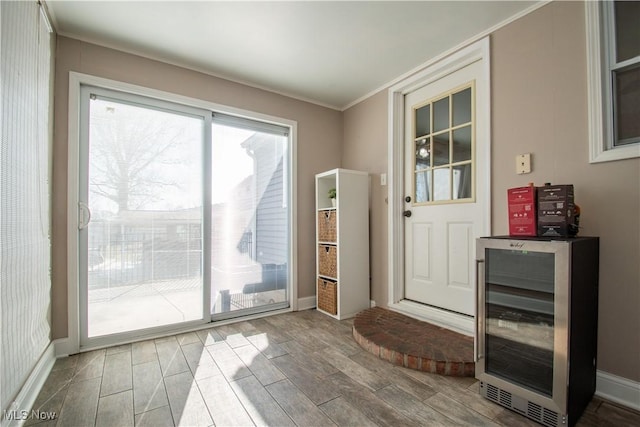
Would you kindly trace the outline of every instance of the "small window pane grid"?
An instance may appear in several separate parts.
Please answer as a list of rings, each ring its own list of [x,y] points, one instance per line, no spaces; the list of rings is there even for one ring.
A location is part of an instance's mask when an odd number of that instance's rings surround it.
[[[606,72],[609,92],[606,97],[611,103],[608,114],[612,123],[612,148],[631,145],[640,143],[640,123],[637,119],[640,115],[640,28],[637,24],[640,20],[640,2],[632,2],[616,1],[605,3],[605,21],[606,28],[605,33],[608,40],[608,45]]]
[[[474,197],[473,177],[474,173],[474,131],[473,112],[474,84],[470,83],[447,94],[435,98],[414,108],[413,118],[414,140],[413,146],[414,154],[414,204],[437,204],[457,202],[472,202]]]

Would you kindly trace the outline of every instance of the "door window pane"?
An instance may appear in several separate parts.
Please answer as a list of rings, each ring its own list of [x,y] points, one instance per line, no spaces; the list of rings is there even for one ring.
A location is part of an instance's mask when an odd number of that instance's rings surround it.
[[[451,194],[450,187],[451,189],[450,174],[450,167],[434,169],[434,196],[433,200],[436,201],[451,200]]]
[[[423,203],[431,201],[431,170],[415,173],[415,197],[416,203]]]
[[[453,199],[466,199],[471,197],[472,173],[471,163],[467,164],[454,166],[453,169]]]
[[[416,110],[415,121],[415,138],[418,138],[430,134],[430,104]]]
[[[446,97],[436,102],[433,104],[434,112],[434,117],[433,132],[438,132],[449,128],[449,97]]]
[[[444,133],[440,134],[433,137],[433,165],[435,166],[446,165],[450,163],[449,152],[449,131]]]
[[[453,163],[471,160],[472,152],[472,140],[471,125],[454,130],[453,133]]]
[[[430,165],[430,161],[431,146],[429,142],[431,138],[421,138],[416,143],[416,170],[419,171],[429,167]]]
[[[455,126],[471,122],[471,88],[467,88],[457,93],[453,94],[453,121],[452,125]]]
[[[88,204],[92,214],[88,229],[87,326],[88,338],[201,319],[203,315],[202,241],[202,167],[203,119],[105,99],[93,97],[89,104],[89,121]]]

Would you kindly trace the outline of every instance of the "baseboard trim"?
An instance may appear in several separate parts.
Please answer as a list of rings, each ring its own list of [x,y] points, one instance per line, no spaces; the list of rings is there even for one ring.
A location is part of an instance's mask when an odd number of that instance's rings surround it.
[[[77,353],[78,353],[78,345],[73,343],[71,339],[67,337],[68,338],[60,338],[53,341],[55,348],[55,355],[57,358],[64,357]]]
[[[595,395],[606,400],[619,404],[640,412],[640,383],[602,371],[598,370],[596,374],[596,390]]]
[[[314,296],[309,296],[311,297],[307,297],[299,298],[297,301],[297,310],[299,311],[311,309],[316,308],[316,297]]]
[[[50,373],[56,359],[54,348],[54,344],[50,343],[39,359],[31,373],[10,407],[3,411],[3,415],[0,424],[3,427],[11,427],[24,425],[25,417],[31,415],[30,411],[38,395]]]

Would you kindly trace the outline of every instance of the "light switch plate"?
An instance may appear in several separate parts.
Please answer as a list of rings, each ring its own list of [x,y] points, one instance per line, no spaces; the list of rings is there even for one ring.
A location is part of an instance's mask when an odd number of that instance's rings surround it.
[[[387,184],[387,174],[385,173],[381,173],[380,176],[380,185],[382,186],[386,186]]]
[[[531,172],[531,156],[530,152],[525,154],[521,154],[516,157],[516,174],[526,174]]]

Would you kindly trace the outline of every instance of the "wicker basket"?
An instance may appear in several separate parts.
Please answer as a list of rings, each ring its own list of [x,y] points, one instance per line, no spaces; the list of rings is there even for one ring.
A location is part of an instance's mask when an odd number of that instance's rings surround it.
[[[318,258],[319,274],[325,276],[337,278],[337,247],[334,245],[319,245],[318,250]]]
[[[335,315],[337,314],[337,290],[338,282],[322,278],[318,278],[317,295],[317,307],[322,310],[328,313]]]
[[[336,242],[337,237],[336,214],[336,210],[324,210],[318,212],[317,222],[318,232],[318,240],[322,242]]]

